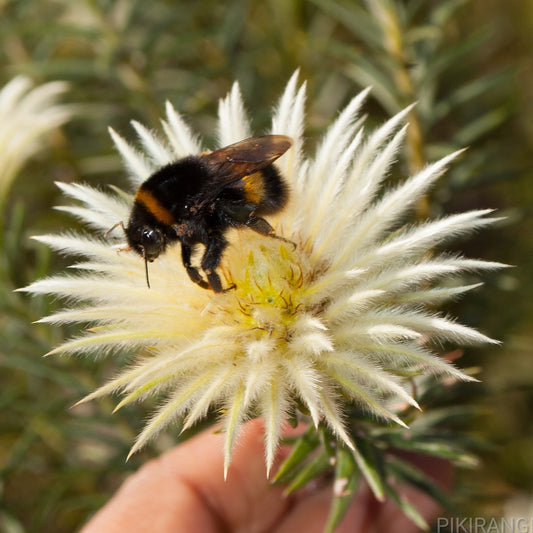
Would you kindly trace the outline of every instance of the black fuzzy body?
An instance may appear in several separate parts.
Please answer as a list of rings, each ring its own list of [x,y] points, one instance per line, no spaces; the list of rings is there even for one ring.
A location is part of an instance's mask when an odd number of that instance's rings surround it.
[[[192,281],[205,288],[210,288],[216,292],[222,292],[221,280],[215,270],[218,266],[227,243],[224,234],[230,228],[247,227],[261,234],[277,238],[272,227],[262,216],[276,213],[284,207],[288,198],[288,189],[279,172],[271,163],[291,145],[287,140],[282,147],[267,145],[270,137],[279,143],[279,138],[288,139],[281,136],[266,136],[249,139],[210,154],[186,157],[159,169],[139,187],[125,232],[129,245],[147,261],[152,261],[165,251],[166,246],[176,241],[181,243],[183,263]],[[205,249],[201,262],[201,267],[207,278],[207,282],[201,275],[198,269],[191,264],[191,257],[194,247],[203,243]],[[255,151],[249,155],[252,143],[265,153],[263,160]]]

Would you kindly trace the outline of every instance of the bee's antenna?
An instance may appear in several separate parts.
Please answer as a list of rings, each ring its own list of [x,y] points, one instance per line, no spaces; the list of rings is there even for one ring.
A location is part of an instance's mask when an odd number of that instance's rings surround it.
[[[148,267],[148,262],[144,247],[143,249],[142,247],[142,254],[145,264],[145,268],[146,280],[148,288],[151,288],[149,280]]]

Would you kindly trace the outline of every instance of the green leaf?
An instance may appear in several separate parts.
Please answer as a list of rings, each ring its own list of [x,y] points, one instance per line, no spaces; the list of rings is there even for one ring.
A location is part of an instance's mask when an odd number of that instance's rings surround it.
[[[486,42],[490,39],[491,35],[486,31],[479,31],[465,39],[460,40],[455,44],[449,46],[437,53],[432,54],[429,60],[425,62],[424,69],[417,71],[419,76],[416,83],[425,83],[427,80],[433,82],[449,68],[453,67],[459,62],[467,59]]]
[[[428,118],[431,119],[429,125],[433,124],[449,115],[458,106],[473,102],[484,94],[493,89],[501,87],[505,84],[510,82],[515,72],[514,69],[506,69],[498,72],[482,76],[471,81],[459,85],[456,89],[445,95],[434,105]]]
[[[0,354],[0,368],[12,370],[20,370],[27,374],[40,378],[49,380],[56,385],[66,388],[72,388],[77,392],[84,392],[85,386],[75,374],[59,367],[51,363],[46,364],[42,358],[37,358],[32,355],[16,355],[9,357],[5,357]]]
[[[374,17],[371,16],[367,10],[359,6],[352,1],[348,7],[331,0],[311,0],[314,4],[337,20],[352,32],[355,36],[359,38],[372,48],[381,48],[382,38],[381,32],[376,24]]]
[[[383,456],[375,452],[373,445],[365,438],[355,438],[355,448],[353,451],[354,458],[357,464],[369,485],[376,499],[380,502],[384,500],[383,469]]]
[[[19,522],[17,518],[6,511],[0,511],[0,530],[6,533],[25,533],[26,530],[23,525]]]
[[[459,514],[459,511],[443,491],[425,473],[408,461],[394,457],[387,462],[387,468],[392,473],[400,480],[409,483],[430,496],[441,505],[454,514]]]
[[[389,495],[397,504],[408,518],[412,520],[415,524],[423,530],[426,531],[429,529],[429,525],[423,517],[413,505],[406,499],[402,496],[391,486],[387,486],[387,492]]]
[[[417,418],[410,423],[410,428],[413,432],[420,433],[426,432],[429,428],[450,427],[460,425],[472,420],[474,413],[471,406],[458,405],[448,407],[427,409],[424,413],[424,415]],[[426,398],[422,397],[420,402],[423,406]]]
[[[280,466],[273,480],[276,483],[285,483],[290,477],[290,473],[306,460],[307,460],[311,453],[316,449],[320,442],[319,437],[315,428],[312,425],[302,436],[297,439],[289,455]]]
[[[328,533],[332,533],[341,522],[348,508],[354,497],[360,478],[360,472],[355,461],[353,452],[344,446],[338,448],[336,456],[336,465],[334,487],[334,496],[327,522],[325,530]]]
[[[285,490],[286,494],[289,494],[302,487],[315,478],[331,466],[329,454],[324,450],[323,450],[308,462],[295,476]]]
[[[468,453],[458,447],[451,442],[446,442],[419,440],[414,437],[406,440],[402,435],[390,435],[390,438],[384,439],[388,442],[398,448],[415,452],[423,453],[452,461],[456,465],[461,467],[470,468],[476,467],[480,462],[474,454]]]
[[[472,144],[505,122],[509,117],[509,110],[504,106],[499,106],[501,107],[486,113],[478,118],[470,121],[467,125],[457,132],[455,138],[460,144],[467,145]]]
[[[449,1],[440,2],[430,11],[429,16],[430,20],[437,26],[442,27],[455,15],[456,11],[466,4],[468,0],[447,0]]]
[[[357,62],[347,66],[344,73],[361,87],[372,86],[372,94],[389,113],[395,114],[402,107],[399,103],[392,79],[371,61],[367,58],[360,57]]]

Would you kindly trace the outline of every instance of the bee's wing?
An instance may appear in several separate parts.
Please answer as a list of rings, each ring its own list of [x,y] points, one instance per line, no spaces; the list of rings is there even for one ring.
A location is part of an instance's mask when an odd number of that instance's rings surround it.
[[[292,144],[292,138],[282,135],[266,135],[246,139],[215,151],[201,156],[202,161],[209,169],[214,177],[217,184],[222,185],[231,183],[265,168],[286,152]]]

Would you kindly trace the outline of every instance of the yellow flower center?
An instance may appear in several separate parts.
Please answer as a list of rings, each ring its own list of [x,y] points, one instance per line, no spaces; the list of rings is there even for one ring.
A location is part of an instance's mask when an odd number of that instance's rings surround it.
[[[222,272],[228,286],[235,284],[235,288],[214,299],[216,303],[211,310],[226,325],[229,318],[233,324],[242,326],[242,332],[247,331],[256,339],[262,338],[265,334],[276,340],[286,339],[290,328],[302,307],[301,303],[309,276],[310,268],[306,256],[299,247],[295,248],[289,243],[252,234],[240,238],[244,240],[237,246],[230,246],[225,255]]]

